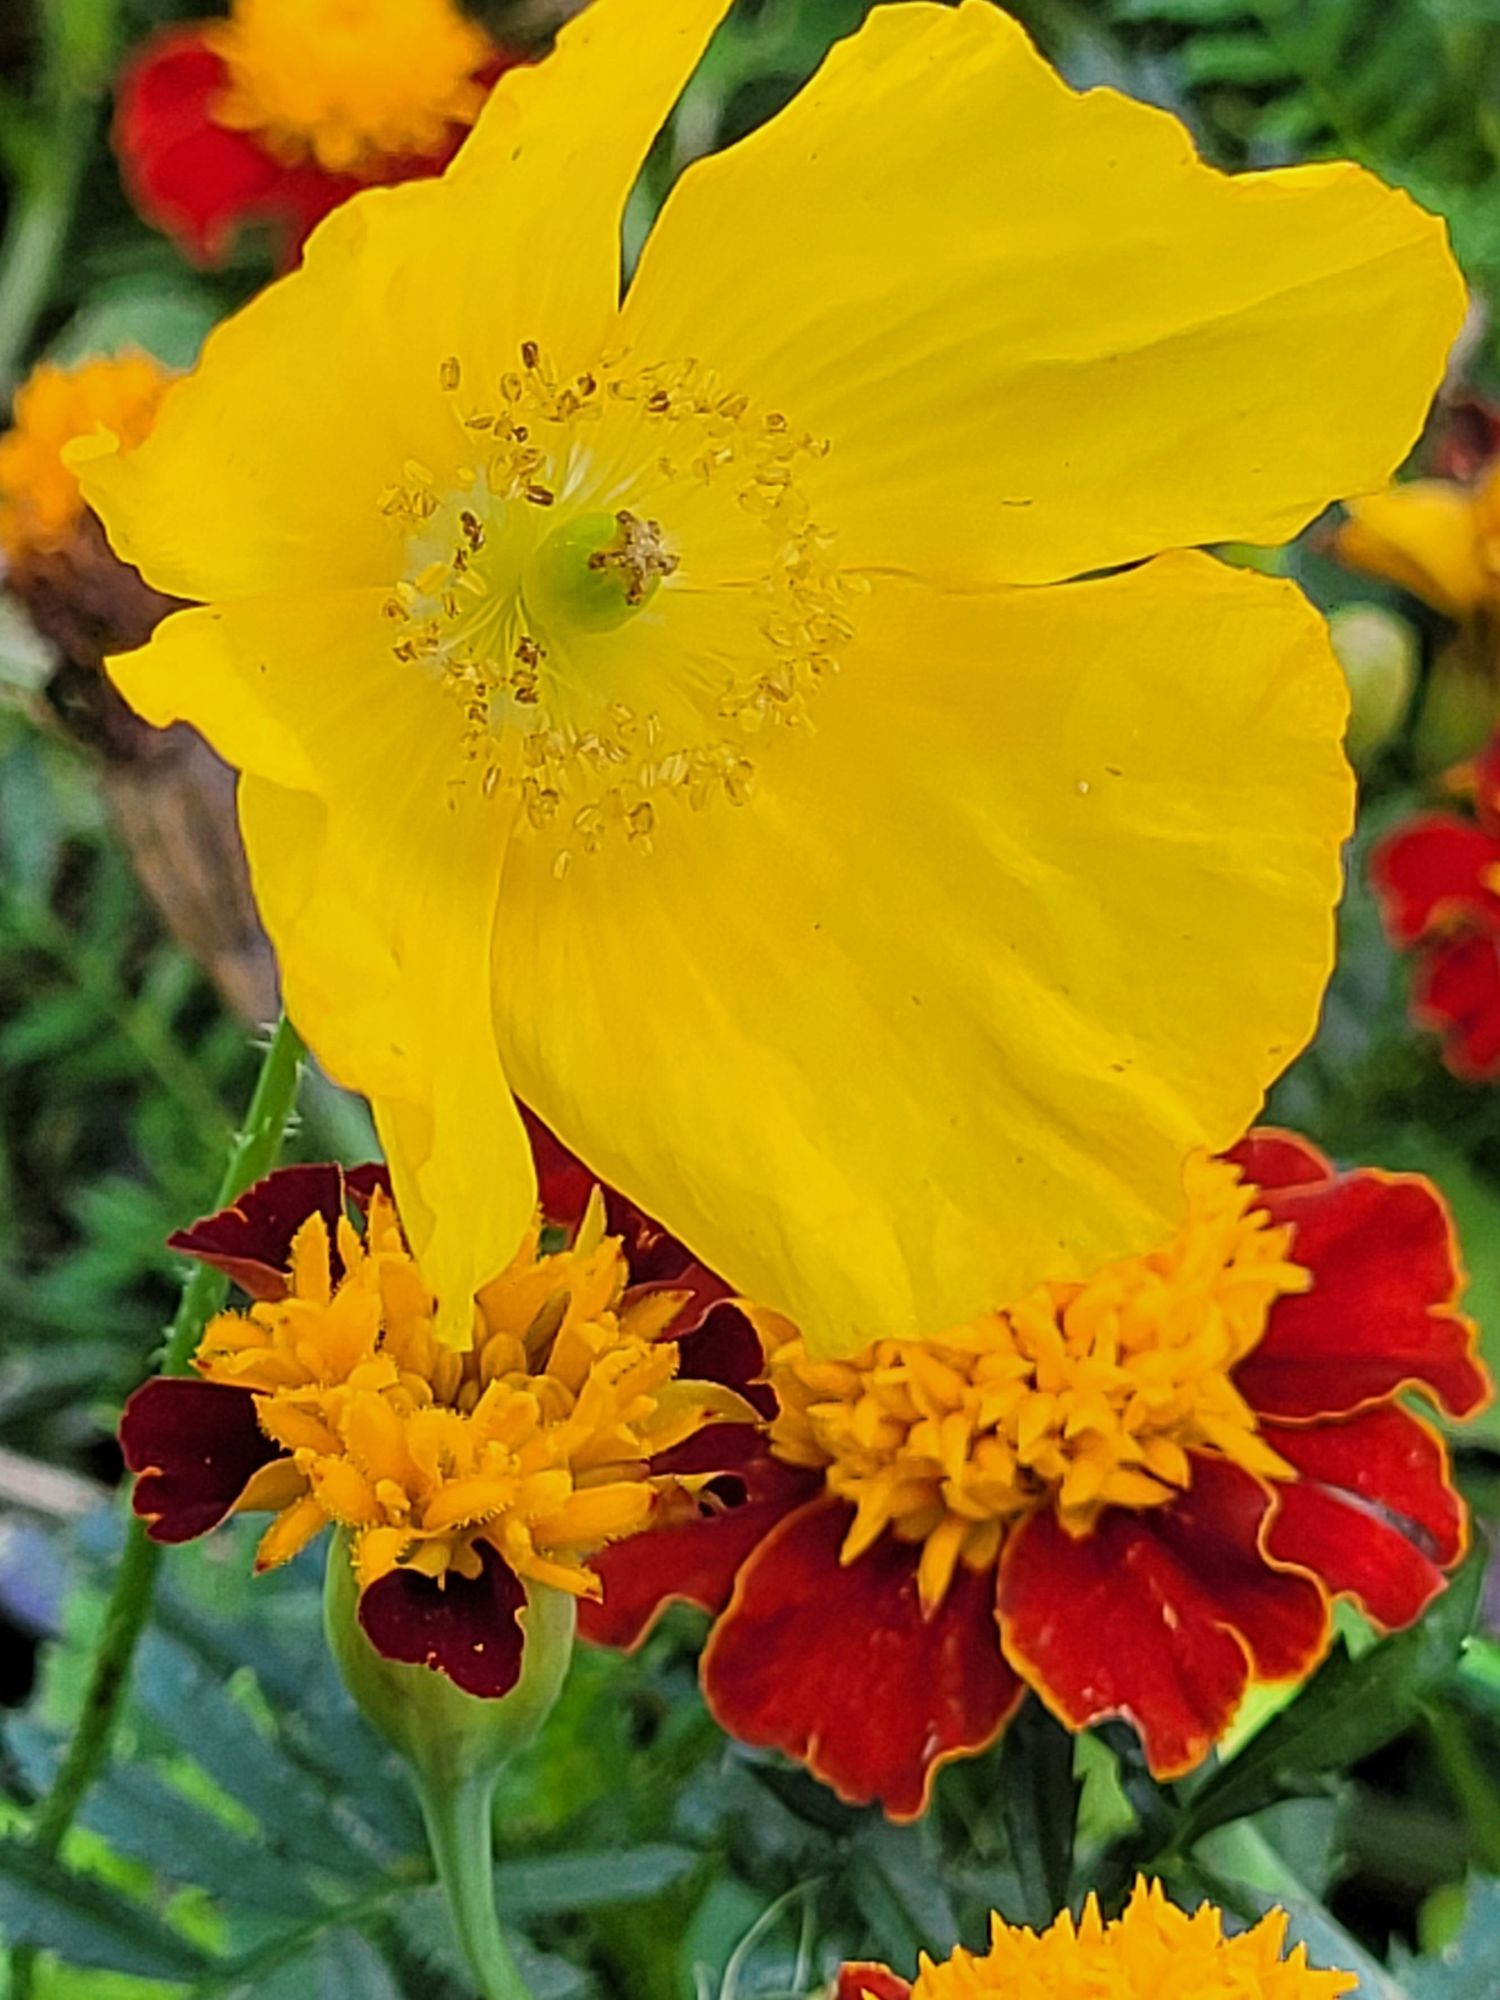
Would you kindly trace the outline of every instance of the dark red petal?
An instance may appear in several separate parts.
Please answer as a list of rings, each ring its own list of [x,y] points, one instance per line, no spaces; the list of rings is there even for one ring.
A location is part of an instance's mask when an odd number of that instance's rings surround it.
[[[1142,1740],[1151,1769],[1160,1778],[1178,1777],[1199,1763],[1231,1722],[1253,1668],[1264,1678],[1281,1678],[1309,1669],[1327,1643],[1328,1607],[1319,1589],[1305,1579],[1277,1572],[1259,1555],[1256,1534],[1269,1502],[1255,1481],[1231,1465],[1199,1458],[1190,1491],[1167,1506],[1138,1512],[1110,1509],[1089,1534],[1076,1539],[1065,1533],[1050,1510],[1037,1514],[1013,1534],[1002,1558],[999,1597],[1003,1642],[1008,1659],[1069,1726],[1079,1730],[1116,1715],[1132,1722]]]
[[[716,1615],[729,1603],[739,1569],[773,1529],[808,1498],[812,1475],[796,1474],[763,1457],[740,1473],[730,1473],[723,1482],[724,1494],[710,1490],[703,1504],[716,1510],[660,1529],[650,1528],[607,1547],[590,1561],[603,1584],[603,1601],[580,1604],[579,1633],[593,1643],[628,1650],[640,1645],[669,1603],[684,1602]],[[699,1439],[711,1441],[716,1432],[738,1432],[763,1454],[763,1439],[748,1427],[718,1426],[699,1434]],[[682,1463],[675,1470],[694,1469]]]
[[[256,1183],[229,1207],[170,1236],[167,1246],[222,1270],[252,1298],[274,1301],[287,1295],[286,1275],[293,1239],[309,1215],[321,1214],[329,1230],[336,1278],[339,1273],[335,1236],[337,1223],[344,1213],[343,1176],[335,1164],[284,1167]]]
[[[1467,1539],[1463,1506],[1448,1478],[1446,1452],[1436,1435],[1404,1409],[1384,1405],[1337,1423],[1303,1427],[1265,1426],[1265,1440],[1300,1471],[1299,1482],[1277,1487],[1277,1506],[1262,1540],[1269,1557],[1311,1570],[1333,1593],[1353,1596],[1376,1623],[1390,1629],[1410,1623],[1442,1588],[1443,1570],[1458,1560]]]
[[[520,1676],[524,1636],[518,1615],[527,1604],[523,1584],[490,1544],[478,1543],[482,1574],[471,1581],[451,1570],[441,1582],[409,1569],[395,1569],[362,1592],[359,1608],[360,1623],[376,1650],[387,1658],[440,1671],[467,1693],[483,1698],[499,1698],[509,1693]]]
[[[680,1363],[678,1373],[681,1378],[720,1383],[736,1391],[766,1418],[776,1414],[775,1394],[760,1379],[764,1371],[764,1355],[760,1339],[746,1314],[730,1301],[722,1300],[712,1304],[695,1328],[679,1340]],[[679,1323],[691,1323],[692,1307],[679,1316]]]
[[[540,1205],[545,1221],[572,1231],[581,1220],[594,1185],[603,1188],[608,1232],[621,1238],[636,1295],[651,1288],[689,1289],[702,1297],[702,1307],[696,1317],[686,1308],[684,1322],[691,1326],[712,1301],[726,1296],[729,1288],[698,1264],[688,1249],[624,1195],[605,1184],[526,1106],[518,1104],[531,1144],[538,1180]]]
[[[1434,942],[1420,959],[1413,985],[1411,1012],[1418,1024],[1435,1030],[1444,1037],[1443,1060],[1450,1072],[1467,1081],[1491,1081],[1500,1075],[1500,938],[1476,933]]]
[[[1316,1183],[1328,1179],[1335,1170],[1326,1156],[1300,1135],[1275,1128],[1256,1128],[1238,1145],[1222,1157],[1241,1169],[1245,1179],[1264,1191]]]
[[[197,1538],[225,1520],[254,1474],[280,1453],[259,1427],[253,1395],[248,1390],[191,1379],[161,1377],[146,1383],[129,1398],[122,1414],[119,1434],[126,1465],[137,1477],[131,1504],[153,1540],[174,1545]]]
[[[383,1162],[369,1162],[345,1170],[344,1183],[347,1196],[361,1212],[367,1212],[374,1193],[378,1190],[389,1200],[393,1200],[393,1189],[389,1167]]]
[[[1500,841],[1500,732],[1497,732],[1473,762],[1475,808],[1481,828]]]
[[[909,1819],[923,1812],[936,1770],[954,1756],[976,1753],[996,1738],[1025,1692],[1000,1654],[994,1616],[994,1574],[959,1568],[940,1608],[924,1620],[916,1591],[917,1548],[888,1534],[854,1564],[840,1565],[838,1553],[853,1514],[843,1503],[820,1498],[784,1519],[741,1570],[731,1605],[715,1628],[703,1658],[702,1679],[709,1707],[724,1728],[745,1743],[780,1750],[801,1761],[849,1803],[880,1802],[892,1818]]]
[[[1482,925],[1500,927],[1500,896],[1484,879],[1500,860],[1500,842],[1471,822],[1446,814],[1427,814],[1406,822],[1372,850],[1369,876],[1379,898],[1387,931],[1396,945],[1409,946],[1435,927],[1466,919]]]
[[[868,1963],[851,1963],[840,1967],[833,2000],[910,2000],[911,1986],[885,1966]]]
[[[1474,1354],[1477,1329],[1455,1306],[1463,1285],[1453,1225],[1439,1193],[1426,1178],[1364,1171],[1312,1185],[1268,1192],[1264,1205],[1271,1218],[1294,1228],[1290,1255],[1314,1274],[1309,1292],[1277,1300],[1261,1342],[1235,1372],[1236,1385],[1258,1413],[1293,1421],[1347,1414],[1409,1386],[1423,1386],[1454,1416],[1470,1415],[1488,1399],[1489,1383]]]

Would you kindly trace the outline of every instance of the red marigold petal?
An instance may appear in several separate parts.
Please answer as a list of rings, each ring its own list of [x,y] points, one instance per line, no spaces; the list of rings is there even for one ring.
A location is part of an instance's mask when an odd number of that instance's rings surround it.
[[[910,2000],[912,1986],[885,1966],[871,1963],[848,1963],[840,1968],[833,2000]]]
[[[681,1378],[720,1383],[735,1390],[766,1418],[776,1414],[775,1394],[759,1379],[764,1371],[764,1356],[760,1339],[748,1317],[733,1302],[721,1299],[711,1304],[701,1320],[679,1339]],[[678,1321],[692,1325],[693,1305],[687,1306]]]
[[[1276,1128],[1264,1127],[1253,1129],[1246,1139],[1222,1156],[1240,1169],[1246,1180],[1265,1191],[1317,1183],[1329,1178],[1335,1169],[1328,1157],[1300,1135]]]
[[[1443,1059],[1447,1068],[1461,1080],[1489,1081],[1500,1075],[1500,939],[1487,934],[1474,933],[1433,943],[1419,963],[1412,991],[1411,1013],[1416,1022],[1443,1035]]]
[[[1447,1454],[1437,1435],[1407,1411],[1388,1404],[1335,1423],[1305,1427],[1265,1426],[1265,1440],[1300,1471],[1298,1482],[1277,1488],[1277,1505],[1261,1540],[1271,1559],[1298,1565],[1317,1575],[1331,1592],[1353,1596],[1375,1622],[1389,1629],[1409,1624],[1442,1588],[1444,1570],[1460,1558],[1467,1540],[1464,1508],[1448,1477]]]
[[[113,141],[126,189],[140,214],[170,237],[195,261],[212,264],[226,255],[237,227],[250,215],[266,215],[275,205],[287,177],[284,169],[246,134],[228,131],[212,118],[209,107],[227,83],[223,61],[205,45],[197,28],[168,29],[147,39],[133,55],[118,79]]]
[[[1477,1329],[1455,1306],[1464,1284],[1452,1222],[1438,1191],[1424,1177],[1366,1170],[1313,1185],[1270,1191],[1263,1206],[1275,1222],[1293,1226],[1291,1257],[1314,1274],[1309,1292],[1277,1300],[1261,1342],[1235,1372],[1236,1386],[1260,1414],[1295,1421],[1348,1414],[1410,1386],[1424,1387],[1453,1416],[1470,1415],[1487,1400],[1490,1384],[1475,1356]]]
[[[856,1562],[841,1566],[838,1556],[853,1510],[821,1497],[784,1519],[741,1570],[729,1608],[716,1626],[703,1658],[702,1680],[709,1707],[724,1728],[745,1743],[780,1750],[804,1763],[848,1803],[881,1802],[890,1818],[909,1819],[923,1812],[937,1768],[955,1756],[977,1753],[996,1738],[1025,1692],[1000,1653],[993,1606],[994,1574],[959,1568],[941,1607],[924,1620],[917,1593],[918,1548],[888,1534]]]
[[[248,1390],[190,1379],[163,1377],[147,1382],[129,1398],[122,1413],[119,1434],[126,1465],[137,1477],[131,1502],[152,1540],[169,1544],[184,1543],[210,1531],[228,1516],[255,1472],[280,1454],[258,1425],[254,1397]]]
[[[254,1299],[277,1300],[286,1295],[286,1271],[295,1234],[311,1214],[321,1214],[329,1229],[331,1245],[344,1207],[344,1180],[336,1164],[283,1167],[255,1184],[228,1207],[170,1236],[168,1247],[220,1269]]]
[[[360,1624],[377,1651],[387,1658],[440,1671],[467,1693],[483,1698],[501,1698],[515,1686],[521,1671],[524,1635],[519,1616],[527,1601],[521,1580],[489,1544],[478,1543],[481,1576],[470,1580],[451,1570],[441,1582],[409,1569],[395,1569],[363,1591],[359,1605]]]
[[[1370,879],[1380,901],[1386,928],[1393,942],[1403,947],[1414,943],[1434,927],[1465,916],[1481,924],[1500,926],[1500,894],[1486,884],[1485,875],[1500,862],[1500,842],[1471,822],[1446,814],[1426,814],[1408,821],[1376,846],[1370,858]]]
[[[717,1511],[661,1528],[650,1527],[606,1548],[590,1560],[603,1585],[603,1600],[579,1605],[579,1631],[590,1642],[629,1651],[641,1644],[669,1604],[681,1601],[716,1616],[729,1603],[740,1568],[788,1513],[806,1502],[810,1484],[806,1475],[760,1481],[761,1491],[755,1491],[756,1466],[745,1476],[730,1473],[723,1485],[737,1485],[743,1497]],[[777,1463],[763,1457],[763,1438],[747,1426],[714,1426],[691,1442],[711,1442],[717,1433],[736,1432],[762,1456],[764,1468]],[[672,1470],[706,1469],[677,1463]]]
[[[1130,1721],[1140,1735],[1152,1771],[1160,1778],[1178,1777],[1201,1762],[1233,1718],[1253,1668],[1268,1679],[1306,1671],[1326,1645],[1329,1611],[1315,1584],[1271,1569],[1258,1552],[1256,1536],[1269,1499],[1249,1476],[1226,1464],[1198,1459],[1192,1489],[1173,1504],[1137,1513],[1115,1508],[1104,1514],[1090,1535],[1072,1539],[1049,1511],[1035,1515],[1013,1534],[1002,1558],[999,1593],[1002,1639],[1007,1657],[1068,1726],[1079,1730],[1116,1715]]]

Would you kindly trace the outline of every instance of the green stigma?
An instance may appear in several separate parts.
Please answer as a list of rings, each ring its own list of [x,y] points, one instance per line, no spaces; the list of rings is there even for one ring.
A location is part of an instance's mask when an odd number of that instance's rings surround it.
[[[526,565],[521,592],[530,619],[538,630],[557,629],[559,625],[599,633],[618,629],[652,600],[662,580],[678,568],[678,558],[665,549],[660,524],[622,511],[588,513],[560,525],[542,542]]]

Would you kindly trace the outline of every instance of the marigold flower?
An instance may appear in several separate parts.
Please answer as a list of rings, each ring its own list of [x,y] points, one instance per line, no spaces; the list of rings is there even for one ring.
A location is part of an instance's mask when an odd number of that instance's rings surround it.
[[[198,1380],[154,1379],[126,1405],[120,1438],[136,1483],[133,1503],[155,1539],[172,1544],[199,1536],[234,1512],[268,1510],[274,1517],[259,1546],[258,1569],[283,1564],[330,1524],[348,1534],[365,1632],[385,1657],[438,1667],[471,1694],[503,1696],[520,1673],[519,1611],[527,1581],[585,1598],[601,1589],[587,1558],[612,1539],[635,1532],[652,1512],[687,1505],[685,1486],[651,1464],[691,1441],[706,1424],[754,1418],[754,1409],[722,1384],[679,1375],[682,1349],[671,1331],[696,1297],[694,1283],[632,1285],[619,1238],[606,1237],[603,1198],[589,1200],[565,1250],[541,1254],[538,1225],[476,1300],[474,1343],[462,1354],[436,1340],[432,1303],[405,1245],[381,1173],[311,1166],[272,1174],[232,1208],[173,1238],[173,1246],[225,1270],[255,1300],[247,1312],[223,1312],[207,1327],[194,1360]],[[344,1209],[351,1194],[367,1212],[362,1235]]]
[[[222,260],[242,223],[270,222],[291,261],[314,225],[359,189],[438,173],[448,163],[477,116],[493,80],[522,57],[496,47],[453,0],[233,0],[229,19],[163,29],[141,45],[119,81],[114,143],[128,192],[140,212],[200,263]]]
[[[1220,1911],[1206,1903],[1191,1915],[1168,1902],[1160,1885],[1139,1878],[1122,1916],[1106,1924],[1092,1895],[1078,1923],[1065,1911],[1041,1936],[993,1917],[990,1950],[978,1956],[958,1947],[941,1965],[924,1956],[916,1981],[910,1984],[881,1965],[847,1965],[839,1973],[834,2000],[1044,2000],[1217,2000],[1336,2000],[1359,1985],[1353,1974],[1310,1968],[1303,1944],[1285,1952],[1287,1916],[1274,1910],[1250,1931],[1226,1938]]]
[[[1413,1020],[1443,1036],[1443,1061],[1456,1076],[1477,1081],[1500,1077],[1500,739],[1498,735],[1474,765],[1473,818],[1454,812],[1426,812],[1401,823],[1375,847],[1370,857],[1370,879],[1379,900],[1387,934],[1397,947],[1415,953],[1416,967],[1410,1004]]]
[[[468,1337],[470,1295],[519,1235],[533,1192],[511,1092],[748,1295],[793,1315],[815,1348],[938,1327],[1157,1242],[1181,1215],[1181,1158],[1233,1142],[1312,1025],[1326,970],[1350,784],[1338,743],[1345,697],[1320,621],[1291,587],[1172,549],[1222,537],[1279,541],[1336,495],[1380,483],[1413,440],[1463,303],[1440,223],[1349,165],[1226,178],[1198,162],[1180,125],[1108,91],[1070,91],[989,0],[882,6],[771,124],[681,178],[621,305],[621,212],[645,151],[718,21],[726,0],[595,0],[543,64],[506,75],[444,179],[361,196],[318,231],[303,267],[217,332],[145,453],[87,475],[117,545],[162,586],[199,600],[115,673],[145,715],[192,718],[239,767],[246,836],[294,1018],[336,1073],[371,1094],[405,1223],[455,1339]]]
[[[0,437],[0,553],[14,569],[67,550],[86,511],[77,473],[64,459],[65,448],[103,428],[125,452],[140,444],[151,429],[173,373],[144,353],[128,350],[113,358],[92,358],[70,367],[47,362],[38,365],[15,395],[11,429]]]
[[[636,1644],[666,1601],[684,1599],[716,1615],[701,1671],[709,1707],[735,1737],[796,1756],[849,1802],[880,1801],[895,1819],[920,1814],[939,1766],[992,1743],[1030,1687],[1070,1729],[1122,1716],[1136,1728],[1156,1775],[1175,1778],[1196,1765],[1229,1725],[1249,1682],[1307,1675],[1328,1646],[1331,1597],[1348,1595],[1382,1628],[1407,1625],[1434,1596],[1465,1545],[1465,1521],[1437,1432],[1403,1405],[1416,1388],[1454,1415],[1470,1415],[1489,1394],[1470,1323],[1456,1308],[1462,1281],[1446,1211],[1425,1179],[1366,1171],[1340,1175],[1303,1140],[1260,1131],[1224,1159],[1190,1166],[1187,1220],[1157,1252],[1105,1266],[1088,1281],[1046,1284],[1011,1307],[927,1341],[883,1340],[851,1360],[815,1361],[784,1319],[754,1312],[765,1350],[755,1395],[775,1399],[767,1434],[723,1433],[734,1448],[696,1521],[678,1519],[599,1558],[606,1596],[583,1611],[583,1632],[603,1644]]]

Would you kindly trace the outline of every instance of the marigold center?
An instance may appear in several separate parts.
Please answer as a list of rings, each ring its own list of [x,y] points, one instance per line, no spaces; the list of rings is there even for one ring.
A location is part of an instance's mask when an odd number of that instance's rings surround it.
[[[995,1560],[1011,1523],[1050,1505],[1069,1534],[1086,1534],[1104,1507],[1154,1508],[1191,1485],[1191,1453],[1215,1453],[1267,1479],[1291,1474],[1258,1433],[1256,1416],[1234,1386],[1233,1370],[1259,1343],[1276,1299],[1307,1289],[1311,1274],[1289,1259],[1290,1230],[1273,1225],[1233,1165],[1199,1158],[1187,1170],[1188,1215],[1173,1240],[1155,1253],[1110,1265],[1085,1282],[1045,1285],[1015,1305],[930,1340],[883,1340],[850,1361],[811,1361],[794,1329],[773,1317],[764,1322],[770,1379],[780,1406],[771,1434],[774,1453],[793,1464],[823,1469],[829,1490],[855,1507],[841,1560],[854,1561],[887,1530],[922,1545],[918,1587],[928,1610],[942,1601],[959,1562],[981,1569]]]
[[[235,0],[229,22],[208,29],[205,39],[225,64],[228,83],[212,110],[218,124],[249,133],[290,166],[310,160],[331,173],[369,176],[390,159],[422,159],[440,154],[452,126],[472,124],[486,95],[476,76],[492,52],[483,31],[450,0]]]
[[[380,503],[400,542],[398,577],[384,607],[396,658],[439,679],[462,709],[466,758],[487,791],[515,797],[523,826],[554,841],[558,874],[613,832],[649,846],[664,800],[699,808],[715,797],[743,804],[776,730],[806,724],[810,701],[854,635],[849,611],[859,585],[835,566],[833,538],[815,522],[804,475],[829,448],[775,411],[758,410],[696,362],[642,366],[626,356],[565,377],[529,339],[498,383],[475,379],[459,356],[444,362],[440,380],[452,421],[452,459],[440,466],[409,461]]]
[[[480,1573],[479,1542],[489,1543],[516,1574],[577,1595],[599,1595],[586,1556],[638,1527],[677,1486],[650,1474],[649,1460],[718,1418],[751,1415],[739,1398],[715,1385],[678,1380],[678,1347],[664,1335],[683,1299],[662,1291],[627,1300],[628,1273],[618,1240],[605,1237],[597,1195],[570,1249],[542,1257],[534,1230],[511,1263],[477,1298],[474,1345],[461,1353],[437,1341],[432,1305],[385,1196],[375,1194],[364,1238],[344,1219],[331,1238],[322,1215],[311,1216],[294,1239],[287,1297],[219,1316],[207,1329],[194,1363],[203,1378],[254,1392],[260,1428],[283,1452],[252,1479],[238,1506],[276,1512],[258,1553],[262,1569],[285,1562],[329,1523],[347,1529],[361,1588],[402,1566],[435,1578]]]

